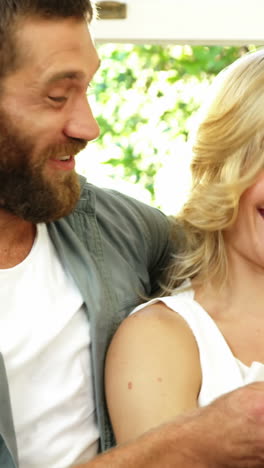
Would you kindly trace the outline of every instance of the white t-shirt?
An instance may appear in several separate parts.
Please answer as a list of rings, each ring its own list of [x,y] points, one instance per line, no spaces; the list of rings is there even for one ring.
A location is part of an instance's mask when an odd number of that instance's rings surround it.
[[[64,468],[90,460],[97,454],[99,436],[95,415],[95,407],[92,386],[92,375],[90,357],[90,332],[89,323],[83,309],[83,300],[70,275],[63,269],[49,236],[45,224],[38,225],[36,240],[29,255],[23,262],[12,268],[0,271],[0,301],[1,305],[0,320],[0,349],[4,357],[10,389],[11,402],[17,439],[20,468]]]

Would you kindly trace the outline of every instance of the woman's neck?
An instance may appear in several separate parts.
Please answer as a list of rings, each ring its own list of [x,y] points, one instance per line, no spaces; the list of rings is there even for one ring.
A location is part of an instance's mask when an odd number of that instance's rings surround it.
[[[219,314],[227,316],[239,314],[240,319],[242,314],[250,313],[251,316],[261,314],[263,317],[264,291],[264,267],[253,262],[233,250],[227,251],[228,261],[228,276],[226,284],[220,285],[214,284],[209,277],[207,282],[204,280],[202,286],[196,286],[194,281],[195,299],[207,310],[210,315],[219,317]]]

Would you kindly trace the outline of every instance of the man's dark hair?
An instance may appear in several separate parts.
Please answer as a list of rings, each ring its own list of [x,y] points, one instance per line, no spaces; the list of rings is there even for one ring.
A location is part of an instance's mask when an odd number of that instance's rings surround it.
[[[18,56],[17,45],[15,39],[16,27],[20,19],[34,18],[53,19],[62,19],[71,18],[82,19],[90,21],[94,15],[95,11],[93,4],[93,0],[0,0],[0,78],[11,72],[18,66]]]

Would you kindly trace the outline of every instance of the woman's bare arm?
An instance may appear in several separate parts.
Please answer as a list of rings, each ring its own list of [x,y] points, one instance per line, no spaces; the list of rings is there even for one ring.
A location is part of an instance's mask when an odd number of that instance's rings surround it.
[[[137,437],[152,428],[172,420],[177,416],[197,406],[197,397],[201,382],[201,375],[199,354],[194,336],[185,321],[176,313],[166,307],[162,302],[147,306],[142,310],[132,315],[122,323],[111,344],[107,355],[105,376],[106,394],[109,411],[117,442],[122,443]]]

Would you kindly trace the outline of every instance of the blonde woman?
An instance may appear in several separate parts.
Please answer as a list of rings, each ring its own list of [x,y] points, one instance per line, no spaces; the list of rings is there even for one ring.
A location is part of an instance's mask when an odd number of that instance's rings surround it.
[[[252,382],[264,379],[264,138],[264,50],[243,56],[221,74],[214,89],[214,96],[207,108],[197,132],[193,152],[192,171],[193,183],[189,198],[178,217],[186,232],[186,244],[169,272],[166,296],[151,301],[138,309],[122,323],[111,344],[106,361],[106,391],[109,410],[117,442],[122,443],[134,438],[152,428],[198,407],[207,405],[219,396]]]

